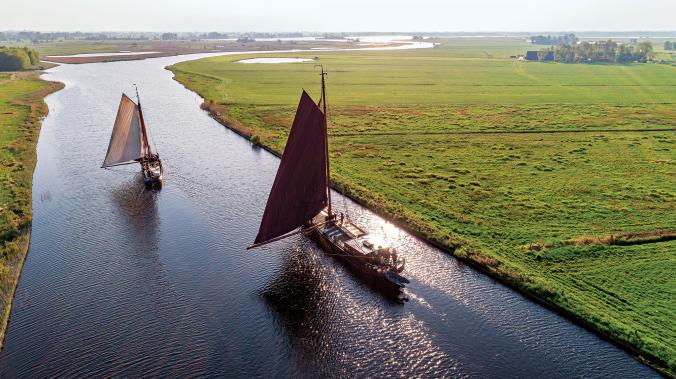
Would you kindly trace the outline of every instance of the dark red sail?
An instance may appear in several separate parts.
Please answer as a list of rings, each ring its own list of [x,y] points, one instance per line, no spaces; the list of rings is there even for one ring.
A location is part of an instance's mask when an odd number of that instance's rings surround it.
[[[303,91],[285,149],[268,200],[258,234],[254,243],[261,243],[289,232],[301,226],[320,212],[327,204],[327,159],[325,145],[327,136],[324,125],[324,115],[308,94]]]

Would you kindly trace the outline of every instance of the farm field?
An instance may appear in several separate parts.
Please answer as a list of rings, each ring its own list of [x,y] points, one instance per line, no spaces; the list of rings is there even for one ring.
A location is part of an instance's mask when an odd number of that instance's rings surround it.
[[[47,95],[61,88],[62,84],[40,80],[38,72],[15,72],[11,73],[0,73],[0,313],[0,341],[2,341],[9,316],[12,298],[28,245],[31,220],[31,195],[33,170],[35,163],[35,146],[37,142],[42,118],[48,110],[42,99]]]
[[[328,98],[330,109],[330,151],[334,186],[497,277],[574,317],[623,345],[673,377],[676,373],[676,332],[672,326],[676,315],[676,241],[673,237],[676,230],[676,67],[664,64],[601,65],[519,62],[508,57],[536,48],[520,40],[504,38],[440,39],[438,48],[417,50],[290,53],[269,55],[317,58],[314,62],[286,64],[241,64],[233,62],[248,56],[227,56],[180,63],[171,67],[178,81],[205,97],[204,108],[242,135],[259,137],[261,143],[277,152],[282,152],[302,87],[319,100],[319,76],[315,64],[323,64],[328,71]]]

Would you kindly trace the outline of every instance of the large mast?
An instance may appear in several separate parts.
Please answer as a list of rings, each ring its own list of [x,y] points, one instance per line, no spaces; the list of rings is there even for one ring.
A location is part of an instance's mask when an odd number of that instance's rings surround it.
[[[328,138],[328,121],[327,106],[326,91],[325,78],[327,74],[324,70],[322,65],[320,65],[321,69],[322,87],[322,93],[321,100],[323,107],[324,118],[323,122],[325,130],[326,135],[325,142],[326,164],[326,184],[328,200],[328,215],[330,219],[332,216],[331,187],[330,186],[330,166],[329,161]]]
[[[326,119],[321,104],[314,101],[304,90],[301,95],[299,103],[284,151],[268,199],[258,233],[254,242],[256,247],[288,234],[299,227],[305,226],[326,208],[328,204],[328,192],[326,144]],[[327,221],[333,222],[334,218],[327,218]]]
[[[137,86],[135,85],[135,87],[139,112],[141,131],[144,148],[143,151],[147,155],[141,158],[145,159],[148,156],[152,154],[150,145],[148,141],[146,128],[143,116],[141,104]]]

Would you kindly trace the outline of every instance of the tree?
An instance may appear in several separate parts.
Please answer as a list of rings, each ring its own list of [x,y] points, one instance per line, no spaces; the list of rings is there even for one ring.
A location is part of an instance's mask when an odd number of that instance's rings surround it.
[[[637,61],[645,62],[653,57],[653,49],[651,43],[646,41],[637,45],[623,44],[610,40],[592,43],[585,41],[579,44],[571,45],[565,44],[554,47],[554,59],[558,62],[572,63],[589,62],[603,62],[626,63]]]
[[[575,60],[575,55],[574,48],[569,45],[559,45],[555,50],[554,59],[558,62],[573,63]]]
[[[217,32],[209,32],[206,36],[206,38],[211,39],[227,39],[229,35],[221,33]]]
[[[546,58],[550,50],[546,48],[544,48],[539,50],[538,50],[537,54],[538,58],[538,61],[545,61]]]
[[[592,45],[588,42],[587,41],[583,41],[582,43],[578,45],[578,49],[579,48],[576,52],[576,61],[580,62],[581,61],[588,61],[590,60],[592,55],[593,49]]]
[[[642,41],[644,42],[640,42],[638,45],[639,50],[644,52],[647,53],[651,52],[653,51],[653,47],[651,42],[649,41]]]
[[[595,59],[592,59],[596,61],[601,61],[614,62],[616,57],[616,51],[618,47],[618,43],[611,40],[608,40],[603,42],[599,41],[596,45],[597,49],[597,53]]]
[[[618,63],[624,63],[631,62],[633,58],[633,50],[631,46],[625,45],[619,45],[615,52],[615,62]]]
[[[673,46],[672,42],[668,41],[667,40],[664,44],[664,50],[671,51],[669,50],[673,50]]]
[[[653,57],[653,47],[651,42],[649,41],[643,41],[638,44],[635,59],[640,62],[645,62],[649,60]]]
[[[26,58],[25,53],[22,57],[21,54],[13,50],[17,49],[3,49],[0,53],[0,71],[18,71],[23,69],[26,67],[25,63],[29,62],[27,56]]]
[[[563,38],[563,40],[564,44],[573,45],[578,44],[576,43],[580,40],[575,36],[575,34],[570,33],[572,34],[565,35]]]
[[[0,47],[0,71],[15,71],[28,69],[33,65],[39,63],[39,56],[36,50],[24,48]]]
[[[34,66],[40,63],[39,53],[36,50],[27,48],[28,47],[24,47],[23,49],[30,62],[30,65]]]

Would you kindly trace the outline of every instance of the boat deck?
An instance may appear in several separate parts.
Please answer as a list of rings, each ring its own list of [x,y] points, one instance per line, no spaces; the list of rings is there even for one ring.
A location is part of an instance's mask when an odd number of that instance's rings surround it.
[[[362,229],[345,218],[341,224],[339,219],[332,223],[326,224],[321,232],[325,237],[341,248],[348,249],[353,253],[357,253],[367,255],[372,252],[372,249],[367,248],[364,243],[360,238],[368,234]],[[313,221],[316,223],[321,223],[326,221],[328,214],[323,210]]]

